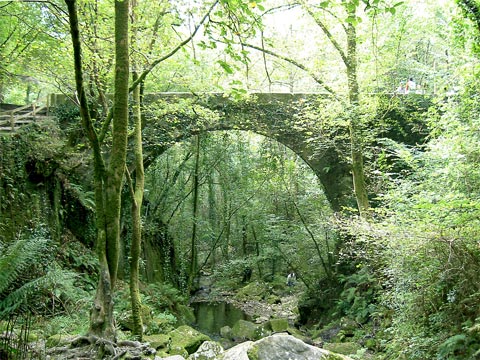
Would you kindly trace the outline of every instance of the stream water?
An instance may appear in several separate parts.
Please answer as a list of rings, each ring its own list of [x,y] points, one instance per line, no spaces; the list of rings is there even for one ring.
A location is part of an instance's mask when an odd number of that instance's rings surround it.
[[[192,304],[196,320],[196,327],[202,332],[214,335],[219,335],[221,327],[228,326],[233,327],[238,320],[251,320],[250,316],[246,314],[241,310],[228,303],[222,302],[208,303],[210,302],[198,302]]]

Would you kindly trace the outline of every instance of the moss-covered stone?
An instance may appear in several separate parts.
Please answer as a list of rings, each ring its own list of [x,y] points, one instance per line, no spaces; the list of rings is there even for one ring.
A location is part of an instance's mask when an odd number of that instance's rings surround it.
[[[323,348],[332,352],[340,354],[349,355],[355,355],[358,351],[362,349],[361,345],[358,344],[353,342],[345,342],[341,343],[324,343]]]
[[[178,355],[181,356],[186,359],[189,355],[188,351],[184,348],[180,346],[174,345],[169,349],[169,350],[168,354],[172,356],[174,355]]]
[[[267,292],[266,288],[264,284],[257,281],[249,284],[244,287],[238,291],[236,295],[237,299],[242,300],[240,301],[247,300],[260,300],[264,299],[267,293]]]
[[[207,335],[201,333],[187,325],[183,325],[169,333],[171,339],[171,343],[170,347],[171,349],[170,353],[173,354],[172,349],[184,348],[188,352],[187,356],[195,352],[200,346],[203,342],[211,340]],[[184,355],[176,352],[175,354]]]
[[[220,334],[222,338],[229,339],[233,338],[232,337],[232,328],[229,326],[223,326],[220,330]]]
[[[273,332],[286,332],[289,326],[288,321],[287,319],[277,318],[276,319],[272,319],[269,321],[270,323],[271,328]]]
[[[150,343],[151,348],[160,349],[168,349],[168,346],[170,342],[170,336],[166,334],[157,334],[153,335],[147,335],[143,337],[143,341]]]
[[[235,323],[235,324],[232,329],[232,336],[234,340],[254,340],[255,338],[255,334],[257,327],[258,326],[253,323],[245,320],[240,320]]]
[[[285,331],[289,334],[302,341],[306,342],[308,342],[306,341],[310,339],[302,333],[299,329],[292,327],[288,327],[287,331]]]

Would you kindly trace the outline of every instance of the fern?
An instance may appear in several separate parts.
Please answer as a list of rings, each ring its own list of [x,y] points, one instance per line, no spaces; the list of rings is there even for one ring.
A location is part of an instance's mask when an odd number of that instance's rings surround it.
[[[35,306],[34,298],[44,290],[52,289],[60,284],[65,283],[72,279],[75,275],[58,269],[47,268],[45,264],[49,264],[44,254],[48,254],[49,242],[44,230],[41,229],[36,231],[29,237],[24,239],[20,239],[8,246],[0,246],[2,253],[0,257],[0,319],[4,319],[16,314],[27,311],[29,305]]]
[[[0,259],[0,294],[2,294],[9,289],[22,274],[30,267],[37,262],[46,248],[47,243],[47,239],[42,237],[34,237],[27,239],[21,239],[10,245]]]

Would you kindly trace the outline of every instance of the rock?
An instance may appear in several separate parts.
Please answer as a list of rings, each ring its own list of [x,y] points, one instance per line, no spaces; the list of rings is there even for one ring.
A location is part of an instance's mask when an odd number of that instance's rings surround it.
[[[145,335],[143,338],[144,341],[150,343],[151,348],[160,349],[167,349],[170,341],[170,336],[165,334],[157,334],[155,335]]]
[[[337,353],[347,355],[354,355],[358,352],[357,351],[362,349],[362,346],[354,342],[345,342],[341,343],[325,343],[323,346],[324,349]]]
[[[340,324],[341,330],[347,337],[354,336],[356,330],[358,330],[359,326],[357,322],[347,317],[343,317],[340,321]]]
[[[211,341],[206,341],[201,344],[201,345],[197,351],[193,354],[191,354],[188,358],[188,360],[215,360],[224,351],[222,346],[219,344],[215,342]]]
[[[176,345],[172,345],[169,349],[168,354],[171,355],[178,355],[182,357],[183,358],[187,358],[189,355],[188,351],[184,348],[180,346]]]
[[[271,319],[270,322],[271,328],[274,333],[277,332],[286,332],[289,326],[288,321],[287,319],[283,319],[279,318],[277,319]]]
[[[187,352],[187,356],[197,351],[201,344],[205,341],[212,340],[206,335],[201,333],[187,325],[183,325],[169,333],[171,340],[171,346],[170,344],[171,351],[168,353],[182,355],[177,352],[173,353],[172,350],[176,351],[180,348],[184,348]]]
[[[237,341],[240,340],[254,340],[255,338],[255,332],[257,328],[258,325],[255,324],[251,322],[244,320],[240,320],[235,323],[235,324],[232,329],[232,335],[233,339]]]
[[[223,326],[220,330],[220,334],[222,338],[229,339],[231,339],[232,335],[232,329],[231,327],[227,325],[228,326]]]
[[[185,358],[183,356],[179,355],[172,355],[174,356],[170,356],[162,358],[160,359],[162,360],[185,360]]]
[[[255,323],[260,324],[262,324],[268,322],[269,318],[270,317],[264,316],[259,316],[255,318]]]
[[[248,350],[252,347],[254,343],[252,341],[248,341],[237,345],[231,348],[226,351],[220,356],[219,357],[220,360],[250,360],[247,354]]]
[[[247,351],[248,359],[253,360],[274,360],[285,359],[308,360],[344,360],[351,359],[346,356],[333,353],[329,351],[311,346],[292,336],[287,334],[276,334],[260,340],[254,343]]]
[[[267,291],[264,284],[257,281],[248,284],[237,292],[236,297],[237,299],[242,301],[245,300],[262,300],[265,296],[267,293]]]

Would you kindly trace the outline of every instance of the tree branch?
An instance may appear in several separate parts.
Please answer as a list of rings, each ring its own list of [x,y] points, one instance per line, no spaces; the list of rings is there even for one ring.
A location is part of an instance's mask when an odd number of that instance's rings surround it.
[[[306,3],[304,0],[301,1],[303,7],[321,29],[327,37],[331,43],[337,51],[342,59],[342,60],[347,67],[348,64],[348,59],[344,51],[340,45],[326,26],[319,18],[311,9]]]
[[[304,71],[313,78],[313,80],[323,87],[327,92],[331,94],[334,98],[338,100],[338,98],[335,92],[332,88],[325,84],[325,82],[317,76],[315,75],[313,71],[295,60],[267,49],[251,44],[246,43],[242,43],[242,46],[248,47],[265,53],[272,56],[285,61],[291,64]]]
[[[152,62],[148,68],[142,72],[142,73],[135,82],[133,82],[130,88],[130,92],[143,81],[148,74],[155,68],[155,66],[169,58],[178,52],[180,49],[191,41],[201,27],[209,17],[211,13],[216,6],[219,2],[219,0],[216,0],[211,6],[189,37],[184,40],[172,50],[167,54],[163,56]]]

